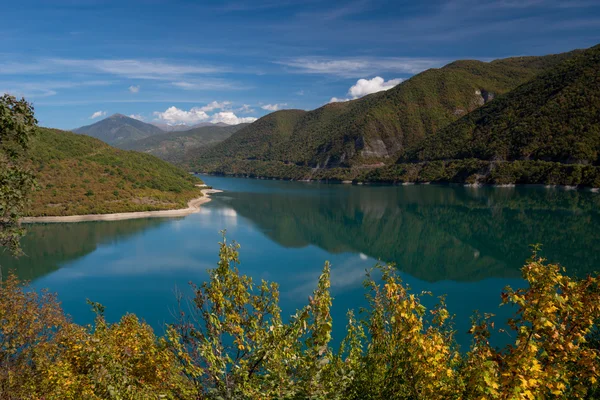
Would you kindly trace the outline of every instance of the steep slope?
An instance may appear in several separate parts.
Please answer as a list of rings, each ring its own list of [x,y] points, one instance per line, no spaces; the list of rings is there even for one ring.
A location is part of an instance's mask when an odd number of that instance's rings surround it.
[[[540,160],[568,163],[600,165],[600,44],[562,63],[487,105],[473,112],[427,139],[406,158],[412,161],[423,161],[474,158],[488,161]]]
[[[306,112],[302,110],[282,110],[267,115],[253,123],[245,127],[228,139],[213,147],[190,154],[190,161],[195,163],[196,157],[209,160],[213,158],[217,161],[224,158],[256,159],[259,155],[267,158],[271,157],[275,158],[277,154],[270,154],[273,150],[278,148],[289,141],[295,127]]]
[[[145,138],[150,136],[165,133],[159,127],[131,118],[121,114],[116,114],[90,125],[81,127],[73,130],[73,132],[94,137],[103,141],[111,145],[119,147],[131,142]]]
[[[200,190],[195,186],[200,180],[180,169],[151,155],[116,149],[94,138],[58,130],[41,128],[33,141],[30,151],[31,166],[37,173],[39,189],[34,192],[31,205],[28,209],[28,216],[89,214],[185,208],[188,200],[201,196]]]
[[[499,60],[487,63],[478,61],[457,61],[439,69],[431,69],[415,76],[392,89],[349,102],[328,104],[316,110],[304,113],[298,110],[281,111],[262,118],[215,147],[202,152],[190,164],[194,169],[208,172],[241,173],[263,168],[265,163],[290,164],[308,168],[319,168],[373,166],[385,161],[394,160],[408,148],[417,144],[426,137],[451,123],[501,94],[505,93],[530,79],[540,72],[572,56],[575,52],[539,57],[522,57]],[[290,121],[280,130],[277,121]]]
[[[168,161],[177,163],[182,161],[186,152],[199,148],[215,144],[223,141],[239,130],[249,124],[229,125],[222,126],[212,124],[209,126],[205,126],[179,132],[176,131],[152,136],[122,145],[121,147],[128,150],[135,150],[151,154]]]

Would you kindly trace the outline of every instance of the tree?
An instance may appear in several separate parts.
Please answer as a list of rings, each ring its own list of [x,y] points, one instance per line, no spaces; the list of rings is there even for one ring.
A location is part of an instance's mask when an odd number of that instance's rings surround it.
[[[29,192],[33,189],[35,182],[33,173],[24,164],[25,156],[28,149],[30,139],[36,131],[37,123],[32,105],[24,99],[18,100],[12,96],[5,94],[0,99],[0,247],[4,247],[16,256],[21,254],[19,241],[24,232],[20,225],[19,220],[25,207]]]

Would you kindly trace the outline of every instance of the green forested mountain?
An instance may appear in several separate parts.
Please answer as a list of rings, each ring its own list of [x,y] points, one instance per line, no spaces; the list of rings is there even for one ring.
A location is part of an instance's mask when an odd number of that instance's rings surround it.
[[[200,191],[195,186],[200,180],[180,169],[151,155],[116,149],[97,139],[64,131],[41,128],[32,141],[29,156],[32,168],[36,172],[39,188],[34,192],[31,206],[27,208],[29,216],[89,214],[185,208],[188,200],[201,196]]]
[[[119,147],[131,142],[145,138],[150,136],[165,133],[159,127],[131,118],[121,114],[116,114],[90,125],[84,126],[73,130],[73,132],[90,136],[97,138],[111,145]]]
[[[417,75],[390,90],[373,94],[354,101],[329,104],[309,112],[297,110],[284,110],[266,116],[238,132],[220,144],[205,150],[189,161],[189,165],[195,170],[236,174],[248,174],[267,169],[290,169],[290,165],[302,168],[371,167],[394,160],[408,148],[416,145],[429,136],[496,97],[511,90],[576,53],[571,52],[562,54],[539,57],[522,57],[497,60],[489,63],[469,60],[454,62],[440,69],[431,69]]]
[[[474,158],[491,161],[540,160],[567,163],[600,165],[600,44],[563,62],[487,105],[476,110],[426,139],[402,161],[424,161]]]
[[[121,147],[128,150],[134,150],[148,153],[171,162],[181,162],[186,152],[191,151],[223,141],[248,124],[230,125],[220,125],[212,124],[183,131],[174,131],[151,136],[140,140],[123,144]]]

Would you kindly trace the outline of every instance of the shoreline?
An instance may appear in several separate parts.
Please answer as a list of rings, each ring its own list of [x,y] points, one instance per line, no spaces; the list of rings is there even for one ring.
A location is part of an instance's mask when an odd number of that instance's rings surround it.
[[[568,191],[575,191],[596,193],[600,193],[600,187],[555,184],[537,183],[512,183],[508,184],[486,183],[475,183],[475,184],[445,181],[389,181],[351,180],[329,179],[299,179],[278,177],[258,176],[252,176],[240,174],[221,174],[205,172],[191,172],[192,174],[229,178],[233,178],[257,180],[270,180],[305,183],[317,183],[337,185],[368,186],[398,186],[427,185],[448,186],[474,188],[492,187],[497,188],[540,188],[561,190]]]
[[[25,217],[20,220],[21,223],[69,223],[95,221],[113,221],[144,218],[159,218],[182,217],[199,212],[201,205],[211,201],[210,194],[223,192],[222,190],[212,189],[204,189],[200,192],[204,195],[198,198],[193,199],[188,202],[188,207],[183,209],[164,210],[152,211],[126,212],[119,213],[101,214],[74,215],[68,216],[53,216]]]

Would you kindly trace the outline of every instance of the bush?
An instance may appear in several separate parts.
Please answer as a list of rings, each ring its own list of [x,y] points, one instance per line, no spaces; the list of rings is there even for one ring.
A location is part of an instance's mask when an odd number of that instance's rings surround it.
[[[507,322],[514,343],[500,350],[490,343],[490,334],[494,328],[493,315],[474,316],[471,331],[473,344],[466,354],[460,351],[455,341],[451,318],[441,297],[438,307],[428,311],[421,303],[420,295],[411,293],[392,266],[377,266],[377,279],[368,274],[365,283],[369,306],[356,317],[353,311],[348,312],[347,334],[337,350],[331,346],[332,325],[329,264],[325,266],[309,302],[286,322],[282,317],[278,304],[279,294],[277,285],[263,281],[256,286],[250,277],[238,273],[238,244],[228,244],[224,238],[217,268],[209,271],[209,281],[194,287],[195,297],[176,324],[168,327],[165,337],[156,337],[148,326],[133,315],[125,315],[118,324],[108,324],[103,317],[103,306],[91,303],[97,314],[95,327],[82,327],[68,321],[54,297],[45,293],[40,296],[11,278],[0,287],[0,398],[93,399],[118,398],[279,399],[585,399],[597,393],[600,364],[596,321],[600,320],[600,290],[598,276],[579,280],[567,277],[558,265],[547,264],[536,252],[521,270],[529,287],[517,290],[507,288],[501,296],[502,304],[514,306],[515,316]]]

